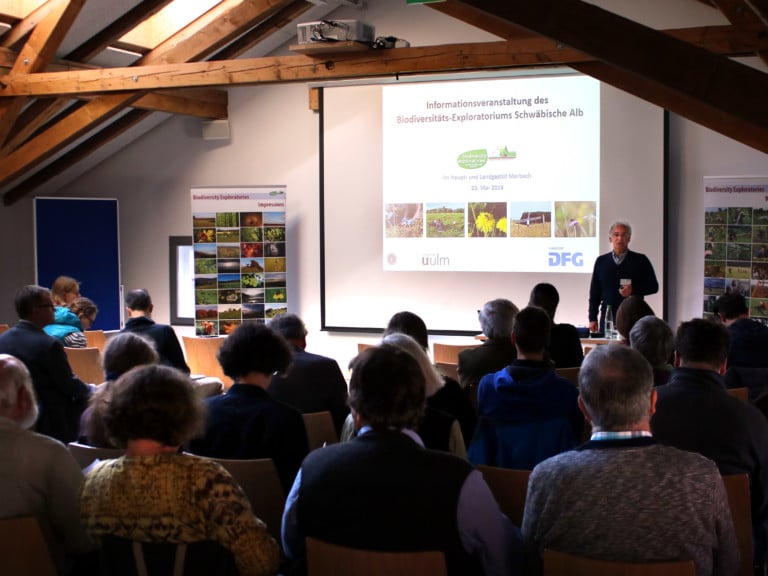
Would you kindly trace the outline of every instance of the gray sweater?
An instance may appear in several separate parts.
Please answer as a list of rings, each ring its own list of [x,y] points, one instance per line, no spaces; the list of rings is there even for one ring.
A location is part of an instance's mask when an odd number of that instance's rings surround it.
[[[626,440],[593,441],[576,450],[560,454],[541,463],[533,470],[529,484],[522,529],[532,574],[541,574],[541,554],[545,548],[607,560],[635,561],[674,560],[694,559],[697,576],[736,574],[739,566],[739,553],[725,490],[716,464],[700,455],[657,444],[650,437]]]

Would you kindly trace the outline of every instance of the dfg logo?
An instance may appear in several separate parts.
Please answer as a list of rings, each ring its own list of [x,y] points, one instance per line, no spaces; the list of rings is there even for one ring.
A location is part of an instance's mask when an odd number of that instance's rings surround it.
[[[573,253],[567,252],[549,252],[549,259],[548,261],[549,267],[566,266],[569,262],[578,267],[583,267],[583,254],[580,252]]]

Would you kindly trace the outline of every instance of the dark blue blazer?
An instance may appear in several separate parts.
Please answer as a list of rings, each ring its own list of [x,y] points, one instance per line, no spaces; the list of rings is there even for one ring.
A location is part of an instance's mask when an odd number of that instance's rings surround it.
[[[73,374],[62,343],[31,323],[22,320],[0,336],[0,353],[13,355],[24,363],[30,372],[37,397],[39,409],[39,415],[35,428],[37,432],[53,437],[65,443],[76,440],[78,435],[80,413],[86,408],[90,391],[89,387]]]
[[[303,414],[312,412],[329,411],[333,418],[338,434],[349,411],[347,404],[347,384],[337,363],[334,359],[307,352],[299,347],[293,345],[293,361],[285,376],[273,375],[268,391],[273,398],[291,406]]]
[[[172,327],[168,325],[159,324],[146,317],[136,317],[128,320],[125,324],[122,332],[133,332],[151,339],[155,342],[156,348],[160,358],[160,364],[176,368],[188,374],[191,372],[186,362],[182,349],[177,337]]]
[[[201,456],[226,459],[249,459],[272,458],[286,494],[289,492],[302,461],[308,452],[308,442],[303,417],[288,405],[273,400],[266,391],[258,386],[234,383],[226,394],[207,398],[207,413],[206,430],[202,437],[192,440],[189,444],[190,451]]]

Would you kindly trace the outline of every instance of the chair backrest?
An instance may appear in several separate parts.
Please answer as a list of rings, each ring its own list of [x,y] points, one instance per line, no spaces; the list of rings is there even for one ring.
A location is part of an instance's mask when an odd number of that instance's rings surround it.
[[[482,344],[444,344],[440,342],[435,342],[432,346],[432,352],[436,363],[445,364],[459,364],[459,352],[468,348],[476,348]]]
[[[440,373],[444,376],[452,379],[458,382],[459,381],[458,368],[457,364],[439,363],[435,363],[435,366]]]
[[[102,354],[106,345],[106,336],[103,330],[85,330],[84,333],[86,340],[87,346],[97,348]]]
[[[310,451],[322,447],[327,444],[337,443],[339,439],[336,430],[333,419],[329,411],[320,411],[322,412],[304,413],[303,417],[308,439],[308,446]]]
[[[100,538],[101,542],[100,559],[100,574],[107,576],[234,576],[238,575],[232,554],[218,542],[204,541],[180,544],[163,542],[154,543],[129,540],[111,535],[105,535]]]
[[[732,389],[747,388],[748,392],[748,400],[753,401],[768,390],[768,367],[745,367],[731,366],[727,370],[724,376],[724,381],[727,388]]]
[[[218,361],[217,356],[218,351],[226,338],[224,337],[195,337],[182,335],[182,339],[186,356],[186,360],[192,374],[202,374],[206,376],[217,377],[224,383],[225,388],[229,388],[232,384],[232,379],[225,375]]]
[[[482,464],[504,468],[532,470],[540,461],[575,447],[581,441],[575,435],[571,422],[566,418],[559,418],[510,423],[494,422],[486,418],[480,418],[474,437],[467,450],[468,461],[476,465]]]
[[[241,460],[212,458],[229,472],[249,499],[253,513],[266,524],[268,532],[280,543],[280,530],[285,501],[285,495],[275,465],[271,459],[259,459]]]
[[[580,367],[567,367],[563,368],[556,368],[555,370],[558,375],[568,380],[574,384],[574,385],[578,385],[578,378]]]
[[[307,576],[425,576],[445,576],[447,572],[444,555],[441,551],[395,552],[389,552],[354,549],[307,537],[306,542]]]
[[[753,572],[753,538],[749,478],[748,473],[741,474],[723,475],[723,480],[728,499],[737,540],[741,556],[741,562],[738,576],[751,576]]]
[[[91,465],[95,460],[104,460],[118,458],[124,454],[125,450],[121,448],[109,448],[95,447],[75,442],[71,442],[67,445],[70,453],[77,462],[81,469],[84,469]]]
[[[528,485],[531,470],[508,469],[484,465],[478,467],[503,513],[517,526],[521,525],[524,511]]]
[[[602,575],[619,576],[695,576],[696,572],[693,560],[681,561],[633,563],[600,560],[582,557],[552,550],[544,550],[543,557],[543,576],[598,576]]]
[[[0,571],[3,576],[56,576],[57,572],[55,567],[46,541],[36,518],[32,517],[17,517],[0,520],[0,555],[2,567]]]
[[[750,401],[749,400],[749,389],[746,387],[742,387],[738,388],[730,388],[727,390],[729,394],[733,396],[746,402]]]
[[[101,363],[101,355],[98,348],[93,347],[79,348],[72,348],[64,347],[71,368],[74,374],[78,376],[81,380],[87,383],[102,384],[105,380],[105,375]]]
[[[0,324],[0,334],[1,334],[10,329],[10,325],[8,324]]]
[[[371,348],[376,346],[376,344],[368,343],[358,343],[357,346],[357,351],[359,355],[362,352],[366,349]]]

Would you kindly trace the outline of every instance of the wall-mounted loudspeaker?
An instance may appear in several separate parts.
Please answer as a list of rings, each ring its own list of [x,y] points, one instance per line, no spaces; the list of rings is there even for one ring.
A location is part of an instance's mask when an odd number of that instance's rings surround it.
[[[204,140],[226,140],[230,139],[230,124],[228,119],[220,119],[222,120],[202,121],[202,135]]]

